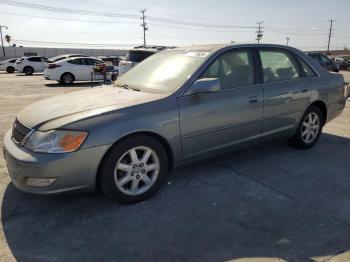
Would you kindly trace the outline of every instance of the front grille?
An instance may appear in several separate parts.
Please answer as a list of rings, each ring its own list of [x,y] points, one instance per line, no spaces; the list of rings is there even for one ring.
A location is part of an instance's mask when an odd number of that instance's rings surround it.
[[[12,138],[13,138],[15,142],[20,143],[30,131],[31,130],[19,122],[17,118],[16,119],[13,125],[12,134]]]

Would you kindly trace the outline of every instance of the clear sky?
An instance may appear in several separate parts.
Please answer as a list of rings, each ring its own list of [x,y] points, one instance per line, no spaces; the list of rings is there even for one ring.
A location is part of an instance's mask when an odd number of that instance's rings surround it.
[[[256,37],[256,26],[258,21],[264,21],[263,26],[264,35],[262,43],[274,43],[285,44],[288,36],[290,45],[306,50],[315,49],[325,49],[328,41],[329,19],[337,19],[334,23],[334,32],[331,43],[331,49],[343,49],[345,45],[350,48],[350,0],[344,0],[247,0],[201,0],[149,0],[145,1],[137,0],[124,1],[116,0],[89,0],[85,1],[71,0],[44,0],[8,1],[0,0],[0,24],[8,26],[8,30],[3,30],[5,34],[9,34],[17,45],[32,46],[71,46],[84,48],[94,44],[107,48],[120,45],[127,46],[139,45],[143,43],[143,35],[139,17],[141,9],[146,8],[147,21],[149,29],[147,33],[147,43],[151,44],[180,46],[185,45],[214,43],[245,42],[254,42]],[[84,45],[68,44],[63,43],[84,43]],[[46,42],[61,42],[59,44]],[[37,41],[47,43],[30,42]]]

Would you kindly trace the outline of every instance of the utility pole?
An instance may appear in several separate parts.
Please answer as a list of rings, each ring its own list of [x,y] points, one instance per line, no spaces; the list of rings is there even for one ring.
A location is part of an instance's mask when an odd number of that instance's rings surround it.
[[[258,27],[258,31],[256,31],[257,35],[256,41],[257,39],[258,43],[260,43],[260,39],[261,40],[263,36],[262,25],[264,22],[262,21],[258,22],[257,21]]]
[[[140,11],[142,14],[141,18],[140,18],[142,21],[141,27],[143,27],[143,40],[144,44],[143,42],[144,47],[146,47],[146,31],[148,30],[147,23],[145,21],[146,17],[145,15],[146,9],[144,9]]]
[[[288,47],[289,43],[290,38],[288,37],[284,38],[286,39],[286,44]]]
[[[8,27],[6,26],[4,26],[0,25],[0,34],[2,49],[4,58],[5,56],[5,50],[3,42],[2,29],[3,28],[5,28],[7,31]]]
[[[328,41],[327,54],[329,51],[330,47],[330,43],[332,34],[333,26],[333,22],[337,20],[334,19],[330,19],[332,20],[329,20],[330,24],[329,36]]]

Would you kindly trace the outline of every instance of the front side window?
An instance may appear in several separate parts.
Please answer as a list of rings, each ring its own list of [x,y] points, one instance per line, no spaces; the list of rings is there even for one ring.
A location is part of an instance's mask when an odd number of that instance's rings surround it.
[[[240,50],[223,54],[218,57],[202,74],[199,78],[218,78],[221,85],[221,89],[228,89],[243,86],[251,85],[255,83],[254,72],[254,66],[252,54],[249,50]]]
[[[331,64],[332,62],[327,56],[321,55],[320,56],[321,63],[326,64]]]
[[[260,50],[260,56],[262,64],[264,80],[265,83],[272,82],[290,80],[296,79],[300,78],[298,67],[294,59],[288,52],[271,50]]]

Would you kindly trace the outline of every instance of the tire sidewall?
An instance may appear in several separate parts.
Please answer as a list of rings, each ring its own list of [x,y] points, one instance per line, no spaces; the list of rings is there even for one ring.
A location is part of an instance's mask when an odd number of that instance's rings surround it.
[[[100,176],[100,185],[104,193],[114,200],[123,203],[134,203],[139,202],[145,200],[153,195],[166,180],[168,175],[168,160],[167,153],[162,144],[155,139],[149,136],[141,135],[139,136],[134,136],[126,139],[118,143],[111,148],[103,161],[99,176]],[[120,157],[126,153],[129,149],[139,146],[145,146],[151,148],[157,155],[159,159],[160,164],[160,168],[158,176],[156,181],[149,190],[139,195],[134,196],[132,195],[127,195],[120,191],[116,185],[114,179],[114,170],[117,163]]]
[[[296,141],[300,148],[304,148],[307,149],[313,147],[317,142],[322,132],[323,124],[324,126],[324,121],[323,116],[321,111],[318,107],[314,106],[312,106],[308,108],[302,117],[298,126],[297,133],[296,131],[295,137]],[[305,143],[302,138],[302,126],[304,121],[307,115],[308,116],[308,115],[313,112],[316,113],[318,115],[320,123],[320,127],[316,138],[310,143]]]
[[[8,72],[6,73],[10,73],[8,74],[14,73],[15,69],[14,67],[10,66],[8,67],[7,67],[6,71]]]
[[[74,76],[70,73],[65,73],[63,74],[62,74],[60,83],[61,82],[63,84],[72,84],[74,81]],[[65,79],[67,75],[70,75],[72,77],[72,81],[66,82]]]
[[[33,74],[34,73],[34,69],[32,67],[28,66],[24,68],[24,73],[28,76]]]

